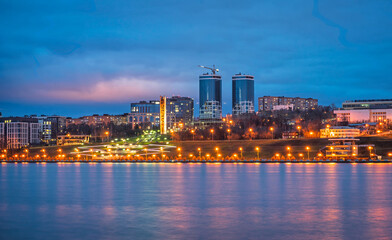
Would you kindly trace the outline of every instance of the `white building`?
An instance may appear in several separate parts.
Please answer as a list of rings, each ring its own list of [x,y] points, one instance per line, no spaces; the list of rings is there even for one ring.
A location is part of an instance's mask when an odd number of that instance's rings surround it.
[[[320,130],[320,138],[354,138],[359,136],[360,134],[360,130],[358,129],[345,126],[334,126],[332,127],[331,127],[323,129]]]
[[[377,122],[386,120],[387,121],[392,121],[392,109],[349,109],[347,110],[334,110],[335,115],[336,113],[336,118],[338,122],[360,123],[363,122]]]
[[[2,119],[3,123],[0,127],[0,132],[3,132],[2,138],[2,142],[6,145],[8,149],[16,149],[26,147],[32,144],[39,144],[41,140],[40,137],[40,125],[36,119],[14,117],[16,118],[6,118]]]

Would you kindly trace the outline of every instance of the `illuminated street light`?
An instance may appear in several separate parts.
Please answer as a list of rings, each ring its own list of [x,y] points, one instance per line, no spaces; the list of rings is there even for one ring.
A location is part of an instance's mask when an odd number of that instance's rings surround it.
[[[195,138],[195,130],[194,129],[190,129],[192,130],[190,131],[192,135],[193,139],[194,142]]]
[[[257,153],[257,159],[260,159],[260,154],[259,156],[260,150],[259,146],[258,148],[257,146],[255,149]]]
[[[272,132],[272,139],[274,139],[274,128],[272,127],[270,127],[270,131]]]
[[[311,147],[307,146],[306,147],[307,152],[308,160],[310,160],[309,154],[310,150],[310,148]]]
[[[199,158],[201,158],[201,153],[202,155],[201,150],[201,148],[199,147],[198,149],[197,147],[197,151],[199,152]]]
[[[214,129],[210,129],[211,135],[211,140],[213,140],[213,137]]]
[[[241,155],[241,160],[243,157],[243,148],[241,147],[239,148]]]

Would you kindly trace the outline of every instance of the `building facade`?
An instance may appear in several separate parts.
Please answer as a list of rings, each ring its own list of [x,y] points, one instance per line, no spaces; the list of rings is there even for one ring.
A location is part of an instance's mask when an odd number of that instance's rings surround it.
[[[216,120],[222,118],[222,81],[220,75],[206,73],[200,76],[199,77],[199,118],[205,120]]]
[[[392,121],[392,109],[353,109],[349,110],[341,109],[337,109],[339,110],[334,110],[334,114],[336,114],[336,118],[337,122],[359,123],[370,122],[378,122],[385,121],[389,122]]]
[[[114,115],[104,114],[102,115],[94,114],[90,116],[85,116],[75,119],[71,118],[67,118],[66,123],[67,121],[66,125],[68,126],[72,124],[79,125],[79,124],[96,125],[106,125],[112,123],[115,125],[127,124],[129,120],[129,115],[130,114],[127,113],[120,115]]]
[[[317,108],[318,106],[318,101],[317,99],[309,98],[291,97],[277,96],[265,96],[263,97],[259,97],[258,100],[258,108],[259,112],[271,111],[284,110],[290,110],[292,111],[297,110],[302,111],[313,110]]]
[[[132,127],[134,129],[137,125],[138,126],[142,128],[147,128],[147,129],[152,127],[159,126],[160,105],[160,101],[156,100],[153,100],[149,101],[141,101],[137,103],[131,103],[131,111],[129,115],[129,123],[131,123]]]
[[[346,110],[361,109],[392,109],[392,99],[371,99],[369,100],[354,100],[346,101],[342,104],[342,108]]]
[[[61,135],[57,136],[57,145],[61,146],[74,145],[80,145],[84,144],[89,143],[89,135],[74,135],[68,134],[66,135]]]
[[[360,134],[360,129],[348,127],[346,126],[334,126],[328,128],[320,129],[320,138],[354,138],[359,136]]]
[[[245,114],[254,113],[254,76],[248,75],[242,75],[241,73],[233,76],[232,79],[232,111],[233,115],[238,115]]]
[[[30,146],[31,145],[39,144],[41,142],[40,133],[40,125],[37,119],[30,118],[14,117],[10,117],[8,118],[0,118],[1,125],[0,128],[2,128],[0,132],[3,132],[1,142],[9,149],[17,149]]]
[[[179,123],[183,123],[185,125],[183,126],[188,126],[192,124],[193,120],[194,106],[194,102],[192,98],[186,97],[174,96],[166,99],[166,109],[168,129],[169,129],[173,126]]]

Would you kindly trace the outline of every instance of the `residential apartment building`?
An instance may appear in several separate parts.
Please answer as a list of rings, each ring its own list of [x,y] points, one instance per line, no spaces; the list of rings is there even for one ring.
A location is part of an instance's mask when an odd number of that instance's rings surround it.
[[[40,125],[37,119],[30,118],[14,117],[9,117],[5,118],[0,118],[0,133],[1,141],[6,148],[11,149],[16,149],[29,146],[30,145],[38,144],[41,142],[40,133]]]
[[[309,98],[291,97],[275,96],[263,96],[265,97],[260,97],[258,98],[258,102],[259,112],[269,111],[286,110],[290,110],[292,111],[296,110],[303,111],[312,110],[316,109],[318,105],[318,101],[317,99]]]

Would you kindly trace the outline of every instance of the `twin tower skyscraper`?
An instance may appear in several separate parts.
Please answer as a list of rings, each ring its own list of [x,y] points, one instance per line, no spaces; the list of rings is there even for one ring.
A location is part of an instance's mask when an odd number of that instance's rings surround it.
[[[215,74],[219,69],[207,68],[212,70],[212,73],[206,73],[199,76],[199,114],[200,120],[220,120],[222,117],[222,76]],[[243,114],[254,113],[254,76],[248,75],[244,75],[240,73],[232,76],[232,114],[237,116]]]

